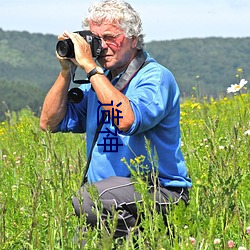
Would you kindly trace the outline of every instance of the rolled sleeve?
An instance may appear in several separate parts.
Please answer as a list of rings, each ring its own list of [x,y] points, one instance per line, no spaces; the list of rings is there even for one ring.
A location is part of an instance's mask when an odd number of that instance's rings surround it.
[[[180,93],[176,89],[176,83],[170,72],[165,70],[164,71],[160,68],[155,69],[151,67],[147,72],[146,77],[141,77],[139,83],[136,85],[134,87],[127,95],[130,101],[131,106],[134,113],[135,118],[133,123],[129,130],[124,133],[130,135],[138,133],[147,131],[155,126],[165,117],[166,117],[171,110],[176,104],[174,100],[178,100],[179,99],[174,97]]]
[[[82,133],[86,132],[86,118],[87,110],[88,92],[83,90],[84,96],[83,94],[84,97],[81,102],[77,103],[69,102],[68,100],[67,105],[67,110],[64,118],[58,126],[57,128],[57,132],[65,132]]]
[[[81,133],[86,132],[85,117],[87,116],[83,113],[82,113],[80,109],[76,108],[76,105],[73,104],[69,102],[68,105],[66,114],[64,118],[58,126],[57,129],[58,132],[66,132]]]

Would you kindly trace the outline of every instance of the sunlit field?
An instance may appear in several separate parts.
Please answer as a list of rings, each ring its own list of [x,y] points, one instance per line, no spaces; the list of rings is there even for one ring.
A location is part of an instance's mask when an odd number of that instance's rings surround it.
[[[143,215],[139,232],[135,229],[127,238],[114,241],[112,237],[115,226],[115,222],[108,221],[111,233],[107,233],[99,221],[99,229],[89,229],[85,235],[87,242],[85,249],[151,249],[155,250],[184,249],[250,249],[250,95],[246,92],[241,94],[238,90],[218,100],[194,97],[187,100],[181,104],[182,148],[193,183],[193,187],[190,191],[190,204],[186,207],[181,205],[171,208],[167,217],[168,225],[164,225],[162,215],[157,214],[154,209],[154,204],[147,195],[146,185],[142,182],[138,187],[144,198],[144,203],[138,208]],[[38,118],[34,116],[30,110],[26,109],[18,113],[6,113],[6,120],[0,123],[0,249],[80,249],[81,234],[76,231],[77,227],[85,226],[84,215],[80,221],[75,217],[70,198],[75,195],[81,184],[85,163],[85,139],[83,134],[51,134],[40,131]],[[126,164],[133,166],[143,165],[143,157],[139,156]],[[96,197],[97,213],[101,207]],[[135,178],[140,179],[138,175],[134,172]]]

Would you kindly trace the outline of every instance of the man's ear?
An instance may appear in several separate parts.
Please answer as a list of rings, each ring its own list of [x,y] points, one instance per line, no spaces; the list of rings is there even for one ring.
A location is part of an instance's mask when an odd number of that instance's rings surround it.
[[[132,39],[131,46],[132,48],[136,48],[138,41],[138,37],[133,37]]]

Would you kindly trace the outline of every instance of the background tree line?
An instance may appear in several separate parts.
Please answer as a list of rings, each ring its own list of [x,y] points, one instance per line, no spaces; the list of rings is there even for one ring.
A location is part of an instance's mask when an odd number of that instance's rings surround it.
[[[147,43],[145,47],[149,54],[172,71],[179,85],[183,99],[194,94],[199,97],[206,96],[216,98],[226,94],[226,88],[234,83],[238,83],[240,77],[250,79],[250,38],[227,38],[212,37],[200,39],[196,38],[160,41],[154,41]],[[46,35],[33,33],[12,31],[4,31],[0,28],[0,120],[4,119],[6,110],[17,111],[25,107],[30,107],[38,116],[47,91],[52,85],[57,77],[60,67],[55,56],[55,46],[57,42],[57,37],[53,35]],[[243,73],[237,78],[238,68],[243,68]]]

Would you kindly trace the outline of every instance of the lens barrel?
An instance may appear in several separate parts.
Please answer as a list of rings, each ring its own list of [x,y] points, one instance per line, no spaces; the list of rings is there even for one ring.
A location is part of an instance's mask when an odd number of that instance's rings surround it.
[[[77,88],[73,88],[69,90],[68,95],[68,101],[72,102],[73,103],[79,103],[83,100],[84,96],[83,91],[81,89]]]
[[[75,56],[74,50],[74,46],[71,40],[69,39],[65,39],[67,40],[58,41],[57,45],[56,46],[56,50],[59,56],[63,57],[74,58]]]

